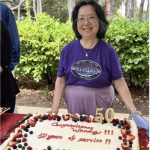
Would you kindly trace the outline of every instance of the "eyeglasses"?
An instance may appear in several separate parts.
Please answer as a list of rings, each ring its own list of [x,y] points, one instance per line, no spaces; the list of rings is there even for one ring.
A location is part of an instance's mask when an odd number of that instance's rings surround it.
[[[77,21],[79,24],[83,24],[87,19],[88,21],[89,22],[95,22],[97,20],[97,16],[93,15],[89,15],[87,16],[79,16],[77,19]]]

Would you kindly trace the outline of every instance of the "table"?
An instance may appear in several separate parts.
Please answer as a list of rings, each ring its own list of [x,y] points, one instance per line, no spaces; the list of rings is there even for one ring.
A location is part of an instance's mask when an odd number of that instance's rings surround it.
[[[5,113],[1,115],[0,120],[0,124],[1,122],[0,127],[0,136],[4,134],[11,125],[13,125],[26,115],[27,114],[15,114],[9,113]],[[8,135],[9,137],[10,133],[14,132],[15,129],[11,131]],[[0,143],[1,144],[5,141],[3,140],[1,140]]]
[[[1,124],[0,129],[0,136],[3,135],[10,126],[13,125],[26,115],[27,114],[16,114],[8,113],[4,113],[3,115],[2,113],[0,120]],[[149,139],[149,138],[146,134],[146,130],[141,128],[138,129],[139,133],[138,132],[139,136],[139,140],[140,146],[140,150],[149,150],[149,148],[147,147]],[[3,140],[4,141],[0,141],[0,145],[1,144],[5,141]],[[13,129],[9,134],[14,131]]]

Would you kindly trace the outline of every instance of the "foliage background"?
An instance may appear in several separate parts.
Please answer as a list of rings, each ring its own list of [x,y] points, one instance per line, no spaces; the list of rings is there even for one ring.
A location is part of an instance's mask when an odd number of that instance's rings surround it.
[[[25,77],[33,77],[34,80],[38,82],[39,81],[46,77],[49,79],[56,76],[57,69],[59,61],[60,53],[61,50],[66,44],[75,39],[75,36],[73,32],[71,22],[69,21],[65,22],[61,22],[61,21],[50,16],[44,13],[40,13],[34,18],[30,17],[26,17],[24,20],[17,22],[21,43],[21,47],[22,47],[20,64],[16,67],[16,75],[18,78]],[[148,22],[146,21],[140,22],[136,20],[132,20],[130,21],[118,15],[114,20],[110,20],[110,24],[105,40],[109,43],[115,48],[119,55],[122,64],[122,68],[125,75],[129,77],[131,82],[133,86],[142,86],[145,80],[148,79]]]

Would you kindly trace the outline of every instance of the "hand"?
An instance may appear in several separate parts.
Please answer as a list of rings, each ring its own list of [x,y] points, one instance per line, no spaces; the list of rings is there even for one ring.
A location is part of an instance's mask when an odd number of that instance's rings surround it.
[[[50,114],[58,114],[58,109],[54,109],[52,108],[51,110],[46,113]]]
[[[135,109],[136,110],[131,110],[130,113],[132,114],[136,114],[142,116],[142,113],[139,111]]]

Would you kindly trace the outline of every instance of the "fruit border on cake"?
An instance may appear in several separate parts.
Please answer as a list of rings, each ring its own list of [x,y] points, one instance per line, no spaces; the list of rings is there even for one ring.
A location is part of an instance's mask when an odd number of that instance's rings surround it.
[[[71,120],[74,122],[79,122],[77,121],[85,122],[89,122],[87,123],[94,122],[99,122],[103,124],[107,123],[107,121],[106,119],[102,119],[98,116],[92,117],[94,116],[90,116],[75,114],[67,114],[63,115],[55,114],[37,114],[37,115],[30,117],[27,121],[26,119],[26,123],[22,124],[18,130],[13,134],[12,140],[8,142],[7,146],[8,146],[7,150],[10,150],[20,148],[29,150],[33,150],[32,146],[30,145],[28,145],[27,136],[29,136],[34,133],[31,129],[30,131],[30,127],[34,127],[36,125],[37,121],[39,121],[41,122],[45,120],[54,120],[59,121],[61,120],[66,121]],[[112,119],[110,123],[112,123],[112,125],[117,127],[120,128],[121,134],[122,135],[117,137],[119,138],[117,139],[122,140],[121,146],[122,150],[132,150],[133,141],[135,138],[134,134],[133,136],[132,134],[130,128],[131,130],[131,124],[129,120],[127,119],[120,120],[118,119]],[[51,150],[51,146],[49,146],[48,145],[47,150]],[[120,148],[116,148],[116,150],[121,150]],[[24,135],[23,132],[23,131],[25,131]]]

